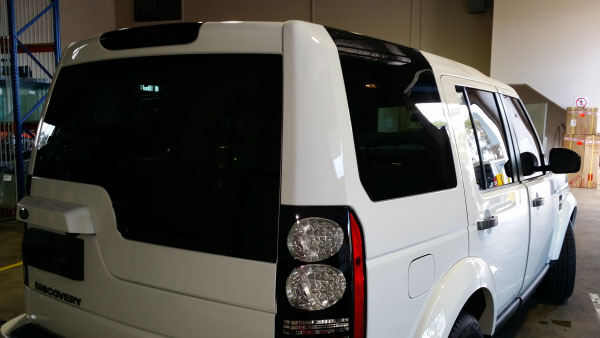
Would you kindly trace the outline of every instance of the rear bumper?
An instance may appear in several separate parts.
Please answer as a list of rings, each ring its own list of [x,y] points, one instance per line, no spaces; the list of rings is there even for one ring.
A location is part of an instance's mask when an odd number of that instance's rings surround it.
[[[23,314],[6,323],[0,328],[0,332],[1,338],[60,338],[59,336],[41,327],[31,323],[27,322],[26,314]]]
[[[10,320],[0,327],[0,338],[14,338],[13,333],[18,329],[28,324],[26,315],[24,314],[21,315]],[[35,337],[33,336],[29,335],[31,336],[29,337]],[[25,337],[27,336],[23,336],[21,337]]]
[[[151,332],[115,321],[54,299],[26,287],[26,296],[29,305],[28,316],[21,319],[20,325],[13,325],[11,329],[11,333],[20,326],[30,323],[54,333],[57,337],[80,337],[93,338],[116,337],[128,338],[151,337],[161,337]],[[7,336],[11,338],[20,338],[10,335]]]
[[[23,314],[19,316],[14,318],[15,319],[10,320],[0,327],[0,338],[11,338],[10,333],[14,331],[17,328],[22,326],[27,323],[26,317],[25,314]]]
[[[205,337],[273,337],[274,314],[266,313],[211,301],[194,299],[177,295],[168,295],[176,300],[181,300],[177,303],[172,301],[165,305],[158,303],[154,306],[148,305],[147,299],[138,299],[138,304],[141,302],[146,304],[133,314],[121,311],[119,307],[132,307],[132,302],[115,303],[102,309],[105,313],[115,314],[123,321],[117,321],[86,310],[25,287],[27,307],[27,315],[22,315],[6,323],[1,329],[0,338],[13,338],[13,331],[29,323],[50,331],[60,337],[75,337],[98,338],[112,337],[127,338],[148,338],[168,336],[195,336],[201,331]],[[162,320],[158,318],[167,309],[170,313],[168,318]],[[185,306],[189,299],[193,301],[191,305]],[[234,320],[238,325],[231,325]]]

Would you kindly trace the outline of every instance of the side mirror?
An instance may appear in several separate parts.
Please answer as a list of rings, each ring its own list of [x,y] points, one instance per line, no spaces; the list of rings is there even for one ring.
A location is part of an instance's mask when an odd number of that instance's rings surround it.
[[[522,165],[523,175],[527,176],[531,175],[537,171],[539,171],[543,169],[539,167],[539,164],[536,156],[532,153],[528,152],[520,153],[521,167]]]
[[[550,150],[549,159],[550,164],[548,169],[554,173],[561,174],[574,173],[579,171],[581,164],[581,156],[575,152],[569,149],[563,148],[554,148]]]

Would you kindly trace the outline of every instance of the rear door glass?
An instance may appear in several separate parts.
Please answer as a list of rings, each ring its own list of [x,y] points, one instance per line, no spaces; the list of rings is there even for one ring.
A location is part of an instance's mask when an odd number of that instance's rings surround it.
[[[472,88],[465,88],[466,98],[468,101],[468,106],[471,117],[470,121],[465,121],[469,126],[467,129],[467,136],[470,137],[468,129],[473,130],[473,137],[477,138],[476,143],[479,149],[479,155],[481,160],[474,164],[475,173],[478,180],[478,184],[481,190],[509,184],[514,182],[512,167],[510,160],[507,139],[507,135],[494,93]],[[464,99],[462,92],[458,97],[463,97],[464,102]],[[485,182],[485,185],[480,183]]]
[[[61,68],[42,128],[34,171],[34,176],[99,185],[107,190],[112,200],[120,233],[128,239],[181,248],[275,263],[279,196],[282,108],[282,55],[238,55],[196,55],[160,56],[104,61]]]

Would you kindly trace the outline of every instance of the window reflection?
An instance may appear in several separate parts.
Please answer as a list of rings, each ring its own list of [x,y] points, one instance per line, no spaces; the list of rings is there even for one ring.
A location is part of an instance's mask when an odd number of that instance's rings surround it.
[[[42,125],[38,141],[38,149],[39,149],[45,146],[48,142],[48,140],[52,135],[54,133],[55,127],[54,125],[47,123],[44,122]]]
[[[494,123],[483,111],[476,103],[471,104],[471,110],[479,139],[479,143],[483,160],[484,162],[500,160],[508,160],[502,139],[501,133],[498,127]]]
[[[442,107],[440,103],[417,103],[416,106],[419,110],[422,115],[428,120],[428,122],[440,129],[446,125]]]
[[[476,139],[469,111],[467,106],[462,88],[458,87],[457,91],[459,106],[460,113],[463,120],[467,137],[467,142],[469,146],[471,160],[476,172],[476,181],[482,190],[483,188],[483,183],[480,172],[476,169],[480,168],[480,164],[479,153]]]

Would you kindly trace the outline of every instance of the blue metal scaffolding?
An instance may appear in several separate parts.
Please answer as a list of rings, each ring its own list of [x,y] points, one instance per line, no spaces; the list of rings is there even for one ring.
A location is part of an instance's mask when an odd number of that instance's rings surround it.
[[[3,82],[10,93],[10,100],[5,100],[5,107],[8,112],[12,111],[12,126],[3,127],[7,131],[1,131],[5,147],[7,143],[13,147],[11,155],[0,157],[0,162],[7,163],[9,167],[14,167],[16,186],[16,193],[19,200],[26,194],[25,177],[24,150],[31,150],[41,112],[52,77],[60,58],[60,33],[59,0],[6,0],[5,12],[6,20],[0,23],[0,49],[3,55],[8,54],[9,58],[8,67],[1,67],[0,78],[4,75],[8,81]],[[7,24],[3,31],[2,23]],[[4,73],[7,68],[9,74]],[[0,122],[6,124],[8,120]]]

